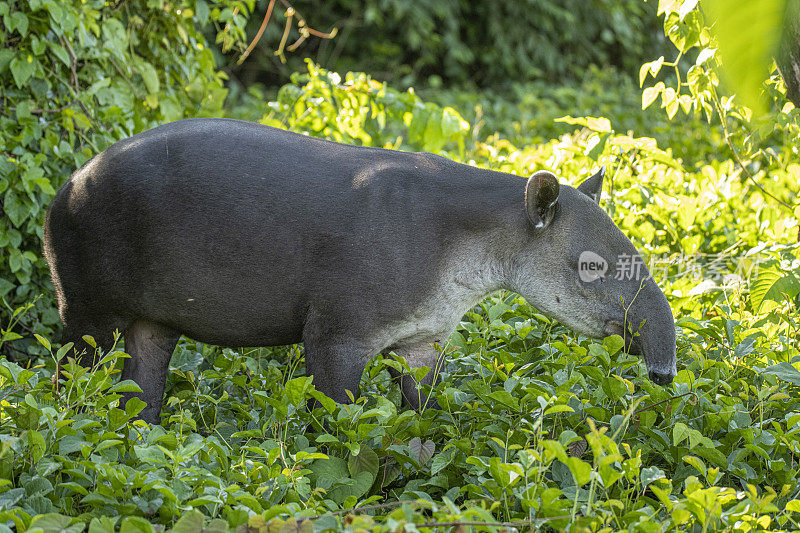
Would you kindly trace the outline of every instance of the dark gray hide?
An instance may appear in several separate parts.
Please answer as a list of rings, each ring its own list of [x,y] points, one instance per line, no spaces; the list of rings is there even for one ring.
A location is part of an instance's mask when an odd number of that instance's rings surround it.
[[[111,346],[114,329],[124,333],[130,358],[124,363],[123,378],[137,382],[148,405],[140,417],[158,423],[168,363],[180,334],[222,346],[266,346],[305,342],[306,367],[317,388],[339,402],[347,401],[346,389],[356,393],[365,363],[376,354],[393,350],[415,366],[436,367],[438,355],[430,343],[446,341],[466,311],[491,292],[504,287],[519,292],[535,306],[581,333],[597,337],[621,332],[626,321],[643,328],[633,343],[641,346],[652,380],[667,384],[675,374],[674,321],[666,299],[644,269],[636,280],[615,280],[613,266],[604,278],[585,283],[578,276],[580,252],[590,250],[613,262],[621,253],[638,257],[636,249],[591,197],[598,198],[603,176],[593,178],[585,192],[559,184],[552,174],[540,171],[526,182],[517,176],[469,167],[434,155],[341,145],[248,122],[220,119],[195,119],[171,123],[118,142],[76,171],[54,198],[45,222],[45,253],[50,265],[64,328],[64,339],[83,349],[81,335],[91,334],[102,348]],[[421,400],[412,377],[401,378],[406,401],[417,408]]]

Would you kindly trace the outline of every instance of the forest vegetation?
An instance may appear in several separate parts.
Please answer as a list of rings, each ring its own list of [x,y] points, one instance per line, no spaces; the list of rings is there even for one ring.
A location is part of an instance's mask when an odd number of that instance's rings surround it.
[[[799,35],[798,1],[598,0],[519,0],[503,2],[372,0],[0,0],[0,440],[0,532],[269,531],[793,531],[800,530],[800,280]],[[143,402],[118,400],[136,384],[119,381],[125,343],[103,352],[92,370],[78,366],[59,342],[60,324],[42,244],[43,216],[56,191],[75,169],[118,140],[181,117],[236,117],[349,144],[431,152],[469,165],[527,176],[542,168],[575,185],[603,164],[608,176],[601,205],[645,257],[676,318],[678,375],[668,388],[652,384],[641,358],[623,353],[621,338],[587,339],[546,317],[513,292],[497,292],[470,310],[443,350],[448,354],[441,384],[432,391],[441,409],[405,410],[387,368],[407,365],[392,354],[370,361],[353,404],[337,404],[316,391],[305,371],[302,346],[229,349],[182,339],[171,362],[161,425],[150,426],[135,418]]]

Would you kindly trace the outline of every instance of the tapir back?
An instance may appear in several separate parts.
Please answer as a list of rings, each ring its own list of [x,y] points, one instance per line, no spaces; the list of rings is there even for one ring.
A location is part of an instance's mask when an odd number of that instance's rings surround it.
[[[59,192],[48,213],[46,250],[62,303],[86,306],[84,314],[115,314],[121,323],[143,316],[203,341],[224,345],[275,345],[299,342],[309,305],[340,307],[343,313],[368,305],[367,321],[390,321],[411,311],[431,288],[445,248],[468,216],[450,214],[442,199],[470,186],[468,176],[453,176],[455,164],[433,156],[341,145],[245,122],[220,119],[175,122],[119,142],[84,165]],[[93,297],[83,294],[90,286]]]

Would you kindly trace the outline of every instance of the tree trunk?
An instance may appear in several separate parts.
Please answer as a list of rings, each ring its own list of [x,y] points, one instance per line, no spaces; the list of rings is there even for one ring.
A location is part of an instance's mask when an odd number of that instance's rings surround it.
[[[787,97],[796,107],[800,108],[800,1],[790,1],[790,5],[786,11],[787,17],[778,57],[776,59],[777,66],[787,88]]]

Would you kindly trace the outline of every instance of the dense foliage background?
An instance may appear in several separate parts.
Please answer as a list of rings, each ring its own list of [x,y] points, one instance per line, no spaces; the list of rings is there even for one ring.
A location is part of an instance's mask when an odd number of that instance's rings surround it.
[[[271,531],[480,529],[527,529],[589,531],[748,531],[800,529],[800,358],[798,342],[798,114],[778,74],[765,61],[754,98],[732,97],[737,90],[736,42],[710,2],[617,0],[512,2],[297,1],[292,19],[280,0],[262,38],[243,64],[237,65],[271,2],[122,0],[114,5],[97,0],[0,0],[0,298],[0,531],[134,531],[267,530]],[[513,293],[496,293],[469,312],[448,344],[443,383],[434,391],[442,410],[403,411],[383,359],[375,359],[364,374],[361,397],[354,405],[337,405],[317,393],[304,371],[302,346],[230,350],[182,340],[172,360],[162,425],[150,428],[132,418],[142,406],[134,400],[119,410],[118,395],[134,385],[117,382],[125,345],[109,351],[91,372],[63,360],[49,275],[40,251],[43,210],[70,172],[116,140],[178,117],[222,115],[243,118],[347,143],[436,152],[458,161],[524,176],[544,167],[575,184],[602,163],[609,169],[603,206],[649,261],[677,319],[679,375],[667,389],[648,382],[642,360],[620,352],[621,339],[587,340],[543,316]],[[293,53],[279,43],[292,44],[310,26],[325,32],[339,28],[332,40],[311,36]],[[776,29],[766,23],[749,25],[753,43]],[[762,11],[782,2],[751,2]],[[308,397],[323,404],[309,413]]]
[[[302,69],[302,57],[309,57],[333,70],[353,70],[354,64],[376,76],[406,86],[425,80],[432,83],[467,82],[485,87],[501,85],[509,81],[527,81],[541,79],[561,85],[568,80],[582,79],[589,65],[607,65],[631,72],[640,66],[639,57],[657,56],[668,51],[659,20],[655,17],[656,4],[633,0],[528,0],[494,3],[459,0],[431,0],[424,2],[408,2],[401,0],[335,0],[295,5],[309,24],[326,33],[334,27],[339,31],[335,40],[311,39],[304,44],[303,54],[287,55],[285,64],[272,53],[285,28],[279,21],[268,27],[260,44],[258,57],[235,72],[248,86],[254,81],[281,81],[292,72]],[[248,34],[253,35],[261,22],[260,17],[252,17],[248,25]],[[288,43],[293,43],[300,35],[301,28],[294,26],[288,35]],[[268,0],[260,0],[256,12],[265,13]]]

